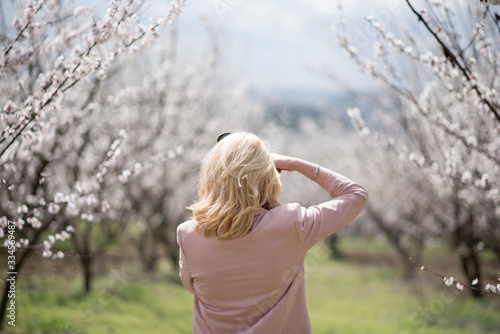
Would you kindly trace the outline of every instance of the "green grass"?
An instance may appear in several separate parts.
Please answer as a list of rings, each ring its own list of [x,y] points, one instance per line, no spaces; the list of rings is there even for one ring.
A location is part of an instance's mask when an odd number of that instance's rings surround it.
[[[16,329],[11,333],[144,333],[190,333],[191,319],[192,297],[180,284],[167,281],[145,280],[120,276],[114,277],[106,277],[98,279],[93,292],[88,295],[72,292],[64,287],[65,281],[40,280],[40,285],[29,290],[21,287],[16,303],[18,304]],[[70,286],[77,286],[68,282]]]
[[[351,263],[317,259],[323,259],[321,248],[313,249],[314,254],[305,261],[318,261],[317,269],[311,270],[307,284],[307,301],[314,333],[340,333],[344,334],[365,333],[421,333],[432,334],[498,333],[500,329],[500,298],[490,297],[480,302],[471,300],[457,290],[446,288],[443,283],[438,290],[432,284],[418,288],[420,298],[410,292],[409,283],[401,282],[399,273],[377,265],[361,265]],[[417,271],[417,277],[421,283],[431,282],[434,278],[423,276],[426,274]]]
[[[465,294],[449,288],[424,272],[417,272],[417,285],[401,281],[399,272],[385,265],[375,264],[361,264],[348,261],[331,260],[323,247],[318,246],[309,253],[306,263],[307,301],[314,334],[341,334],[360,333],[387,334],[394,333],[459,334],[496,333],[500,331],[500,298],[489,296],[480,301],[470,300]],[[11,333],[41,334],[46,333],[87,333],[92,334],[117,333],[121,334],[136,333],[191,333],[192,296],[180,283],[175,272],[164,262],[157,274],[148,276],[137,274],[138,270],[130,264],[96,279],[93,292],[88,295],[80,294],[81,282],[79,278],[48,274],[20,278],[16,295],[17,315],[16,328],[6,327]],[[385,251],[377,245],[370,248],[375,253]]]

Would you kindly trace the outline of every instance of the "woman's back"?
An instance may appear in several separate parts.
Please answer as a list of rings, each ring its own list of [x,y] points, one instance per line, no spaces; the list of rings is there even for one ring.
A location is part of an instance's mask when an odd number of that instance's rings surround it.
[[[199,187],[199,201],[190,207],[193,212],[193,219],[178,226],[177,239],[180,249],[180,274],[183,284],[194,294],[193,313],[193,333],[233,334],[237,333],[274,334],[297,334],[312,333],[305,299],[304,262],[306,252],[321,240],[344,227],[359,214],[367,202],[368,194],[364,188],[345,177],[328,169],[297,158],[275,155],[271,156],[268,148],[256,136],[246,133],[229,134],[229,136],[211,150],[203,162]],[[329,201],[307,208],[302,207],[296,203],[280,205],[276,198],[281,188],[279,174],[282,170],[297,171],[319,184],[332,197]]]
[[[183,250],[195,293],[195,307],[193,317],[193,333],[296,333],[311,333],[310,324],[305,305],[304,275],[303,266],[306,249],[301,247],[295,226],[291,221],[292,205],[283,205],[268,211],[262,208],[256,211],[254,225],[251,232],[243,237],[227,240],[218,239],[213,236],[205,237],[200,233],[194,232],[196,221],[189,221],[179,226],[178,237]]]

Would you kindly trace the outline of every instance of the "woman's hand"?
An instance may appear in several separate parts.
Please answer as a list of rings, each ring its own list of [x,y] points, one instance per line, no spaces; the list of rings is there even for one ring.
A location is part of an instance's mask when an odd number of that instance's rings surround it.
[[[295,164],[298,159],[296,158],[278,154],[272,153],[271,154],[271,159],[273,160],[276,167],[280,174],[282,170],[291,171],[296,171]]]
[[[296,171],[302,174],[308,178],[315,181],[321,185],[323,181],[329,174],[333,173],[332,171],[326,168],[299,158],[293,157],[272,153],[271,154],[271,159],[273,160],[277,169],[280,174],[282,170],[291,171]]]

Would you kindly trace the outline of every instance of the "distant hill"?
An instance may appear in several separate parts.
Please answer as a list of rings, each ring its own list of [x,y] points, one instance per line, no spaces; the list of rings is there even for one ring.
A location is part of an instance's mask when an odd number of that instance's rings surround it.
[[[344,93],[340,93],[321,91],[314,91],[287,89],[273,91],[272,93],[252,92],[252,96],[259,101],[265,104],[268,111],[274,118],[289,127],[295,128],[303,117],[310,118],[319,121],[324,117],[332,117],[336,118],[343,123],[350,126],[350,121],[346,111],[349,107],[370,108],[366,103],[366,99],[360,99],[359,95]]]

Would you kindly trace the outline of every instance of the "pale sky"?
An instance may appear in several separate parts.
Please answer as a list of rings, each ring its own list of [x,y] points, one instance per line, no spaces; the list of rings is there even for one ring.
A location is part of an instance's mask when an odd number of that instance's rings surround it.
[[[222,63],[224,70],[236,79],[246,81],[255,92],[264,95],[283,90],[329,93],[344,93],[342,86],[322,74],[327,70],[333,73],[343,82],[358,89],[369,90],[376,87],[373,80],[361,73],[347,57],[336,43],[331,26],[338,19],[337,0],[187,0],[178,22],[180,50],[188,56],[193,53],[202,52],[201,47],[206,40],[206,33],[201,17],[205,17],[218,29],[222,53]],[[403,0],[343,0],[344,11],[352,37],[358,41],[357,47],[370,55],[372,46],[368,23],[363,19],[368,15],[372,15],[381,21],[384,26],[403,28],[409,18],[416,21]],[[167,11],[170,0],[152,0],[147,2],[142,17],[146,22],[149,16],[162,17]],[[95,6],[102,15],[108,1],[98,0],[75,0],[76,6]],[[7,16],[14,13],[7,7]]]
[[[204,35],[200,21],[200,16],[205,16],[220,30],[225,64],[235,75],[249,82],[252,89],[262,94],[278,90],[316,91],[337,93],[342,91],[341,86],[319,74],[327,69],[333,72],[351,86],[368,90],[374,87],[373,81],[359,72],[354,64],[344,54],[336,43],[334,34],[331,28],[332,22],[338,18],[337,1],[331,0],[187,0],[185,9],[179,20],[180,30],[180,37],[184,42],[184,49],[198,46]],[[368,24],[364,19],[368,14],[379,17],[392,26],[410,11],[402,0],[350,0],[343,2],[350,29],[362,39],[361,48],[368,48],[372,45],[363,41]]]

